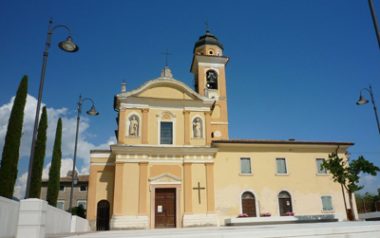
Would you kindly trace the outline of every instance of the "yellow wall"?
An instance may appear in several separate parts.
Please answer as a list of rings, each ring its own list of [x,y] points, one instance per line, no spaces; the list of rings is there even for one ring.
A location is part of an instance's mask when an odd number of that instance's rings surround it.
[[[169,109],[151,109],[146,113],[148,114],[147,119],[148,120],[147,124],[148,128],[147,139],[147,144],[154,145],[160,145],[159,136],[159,129],[161,121],[169,121],[173,122],[173,131],[175,134],[173,135],[174,145],[178,146],[185,145],[185,122],[184,111],[179,109],[175,110],[170,110],[170,113],[168,113]],[[189,111],[189,121],[186,122],[190,132],[186,135],[189,137],[189,145],[201,146],[206,144],[206,124],[204,112]],[[142,113],[142,109],[127,109],[120,112],[120,116],[119,127],[123,127],[125,129],[121,130],[119,128],[119,142],[123,144],[129,144],[133,145],[138,144],[142,144],[142,136],[143,130],[142,128],[143,122],[140,122],[139,127],[139,137],[132,136],[128,136],[128,125],[127,121],[130,115],[135,114],[140,116],[140,120],[143,121]],[[202,138],[193,138],[193,131],[192,120],[195,116],[199,116],[202,120],[203,124],[203,129]]]
[[[155,98],[172,99],[183,99],[188,100],[193,99],[190,97],[184,92],[174,88],[170,87],[155,87],[145,91],[140,94],[139,93],[139,97]]]
[[[344,206],[342,198],[341,188],[338,184],[333,182],[330,176],[317,174],[316,158],[328,158],[328,153],[324,152],[289,152],[284,151],[272,152],[268,151],[256,152],[228,152],[224,152],[218,152],[215,161],[215,180],[216,211],[223,217],[235,217],[241,213],[241,194],[246,191],[250,191],[254,193],[259,206],[257,213],[269,212],[274,216],[279,216],[279,211],[277,195],[282,191],[286,191],[290,193],[292,197],[293,209],[296,215],[315,215],[329,213],[322,211],[321,195],[332,195],[334,212],[344,214]],[[251,163],[252,175],[244,175],[240,174],[240,157],[247,157],[251,158]],[[286,158],[286,162],[288,175],[276,175],[276,158]],[[277,151],[273,147],[271,151]]]
[[[124,195],[125,201],[119,201],[124,203],[123,209],[124,208],[123,214],[128,215],[136,215],[138,214],[138,210],[139,182],[139,167],[138,163],[125,163],[125,166],[123,178],[125,181],[124,190]]]
[[[200,187],[206,188],[206,169],[204,164],[193,164],[192,167],[192,203],[193,213],[200,213],[205,214],[207,211],[207,202],[206,189],[200,190],[201,199],[201,203],[199,205],[198,194],[198,190],[194,190],[193,188],[198,187],[198,182],[200,183]]]
[[[173,175],[179,178],[181,178],[181,170],[182,170],[180,165],[152,165],[150,168],[150,177],[156,177],[166,173],[169,174]]]
[[[90,168],[89,186],[88,193],[87,216],[87,218],[93,226],[96,219],[97,203],[101,200],[105,199],[105,200],[109,201],[110,205],[110,213],[112,213],[113,207],[114,183],[114,166],[98,165],[91,165]],[[94,159],[97,160],[102,160],[104,161],[108,159]]]

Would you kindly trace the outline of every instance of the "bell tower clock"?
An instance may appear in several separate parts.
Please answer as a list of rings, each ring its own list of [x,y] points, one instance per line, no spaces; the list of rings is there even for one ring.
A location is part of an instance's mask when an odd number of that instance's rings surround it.
[[[228,61],[228,57],[223,56],[223,46],[214,35],[207,31],[206,31],[205,35],[201,36],[195,44],[193,52],[194,54],[191,67],[191,71],[194,75],[194,80],[195,90],[201,95],[215,100],[215,105],[211,114],[211,129],[212,133],[211,138],[214,140],[228,139],[228,124],[227,101],[226,88],[225,67]]]

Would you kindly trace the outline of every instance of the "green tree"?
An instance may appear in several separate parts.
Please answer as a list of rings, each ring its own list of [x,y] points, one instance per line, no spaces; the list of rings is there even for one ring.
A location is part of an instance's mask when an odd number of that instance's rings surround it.
[[[329,155],[329,159],[323,162],[322,167],[328,170],[332,175],[334,181],[340,183],[344,187],[348,194],[350,207],[349,216],[355,219],[354,215],[352,211],[353,203],[353,194],[363,188],[363,186],[359,186],[359,175],[363,173],[369,174],[375,177],[380,170],[380,169],[372,163],[366,160],[363,156],[359,156],[358,159],[349,161],[338,156],[337,153],[332,153]]]
[[[21,139],[22,133],[22,129],[24,114],[24,110],[26,102],[28,82],[28,78],[25,74],[22,79],[19,85],[14,101],[8,122],[8,126],[6,135],[2,154],[2,158],[0,166],[0,179],[1,183],[0,190],[0,195],[8,198],[12,198],[14,189],[15,182],[17,177],[18,170],[19,150]]]
[[[35,148],[34,154],[34,158],[32,166],[31,181],[30,187],[29,198],[40,198],[41,185],[43,165],[45,156],[46,142],[46,137],[47,139],[46,133],[48,125],[47,118],[47,112],[46,107],[43,107],[41,118],[38,129]]]
[[[72,215],[75,215],[83,218],[86,219],[86,210],[81,203],[79,206],[71,208],[71,211]]]
[[[60,179],[61,157],[62,155],[61,150],[62,128],[62,121],[60,117],[57,123],[56,131],[54,144],[51,165],[49,171],[49,176],[47,192],[47,197],[46,199],[48,203],[52,206],[56,206],[60,185]]]

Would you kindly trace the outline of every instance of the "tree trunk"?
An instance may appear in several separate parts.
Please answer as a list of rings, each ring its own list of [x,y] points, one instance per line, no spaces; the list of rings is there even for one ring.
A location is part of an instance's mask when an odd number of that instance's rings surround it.
[[[353,194],[349,191],[347,191],[349,196],[350,209],[347,209],[347,212],[348,218],[350,221],[355,220],[356,220],[355,217],[353,206],[352,195]]]

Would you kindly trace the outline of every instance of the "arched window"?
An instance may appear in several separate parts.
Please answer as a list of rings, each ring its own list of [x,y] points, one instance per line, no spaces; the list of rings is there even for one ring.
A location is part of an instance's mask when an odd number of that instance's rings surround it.
[[[195,118],[194,119],[192,124],[193,128],[193,138],[203,138],[203,128],[202,119],[198,117],[197,117]]]
[[[243,214],[247,214],[250,217],[256,217],[256,205],[255,196],[250,192],[244,192],[242,195],[241,199],[242,201],[242,212]]]
[[[280,215],[281,216],[288,216],[293,214],[292,204],[291,200],[291,196],[289,193],[285,191],[281,191],[278,196],[279,203]]]
[[[128,120],[129,122],[128,131],[128,135],[131,136],[139,136],[139,124],[140,126],[139,117],[136,115],[131,115]]]
[[[218,89],[218,75],[216,71],[212,70],[208,70],[206,73],[206,80],[207,82],[206,87],[209,89]]]
[[[110,229],[109,225],[110,211],[110,205],[108,201],[106,200],[102,200],[98,202],[97,207],[97,214],[96,229],[99,230],[108,230]]]

